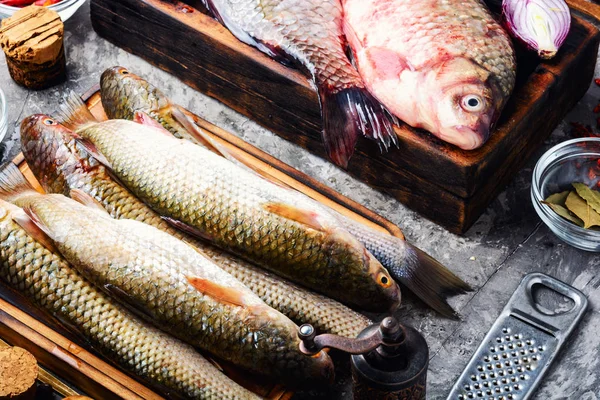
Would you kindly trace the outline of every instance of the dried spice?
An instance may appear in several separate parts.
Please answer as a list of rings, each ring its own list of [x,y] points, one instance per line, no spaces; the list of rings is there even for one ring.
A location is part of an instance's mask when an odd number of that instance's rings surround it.
[[[566,201],[566,205],[569,210],[574,214],[578,216],[584,223],[584,228],[588,229],[593,226],[600,226],[600,214],[594,211],[592,207],[582,198],[574,191],[569,194],[569,195]]]
[[[593,227],[600,227],[600,192],[589,188],[588,186],[582,183],[572,183],[575,190],[562,192],[551,195],[542,203],[550,207],[556,214],[573,223],[586,229]]]

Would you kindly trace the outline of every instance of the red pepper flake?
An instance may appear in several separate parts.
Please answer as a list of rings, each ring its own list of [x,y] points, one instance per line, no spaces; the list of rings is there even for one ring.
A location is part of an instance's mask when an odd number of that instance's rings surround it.
[[[600,104],[598,104],[598,106],[597,104],[593,110],[593,112],[597,114],[598,113],[600,113]]]
[[[593,169],[590,169],[588,172],[588,177],[590,180],[594,180],[596,179],[597,175]]]
[[[584,125],[580,123],[576,122],[571,122],[572,129],[571,132],[571,136],[578,138],[591,137],[597,137],[600,135],[595,134],[591,127],[588,125]]]
[[[600,78],[596,78],[594,81],[596,85],[600,86]]]

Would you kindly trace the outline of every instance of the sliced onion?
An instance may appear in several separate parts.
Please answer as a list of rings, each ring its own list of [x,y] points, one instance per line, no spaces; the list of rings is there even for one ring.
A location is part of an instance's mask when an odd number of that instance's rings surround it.
[[[531,49],[537,52],[540,57],[548,59],[553,57],[564,42],[570,29],[571,23],[571,17],[568,5],[564,0],[503,0],[503,17],[505,24],[511,35]]]

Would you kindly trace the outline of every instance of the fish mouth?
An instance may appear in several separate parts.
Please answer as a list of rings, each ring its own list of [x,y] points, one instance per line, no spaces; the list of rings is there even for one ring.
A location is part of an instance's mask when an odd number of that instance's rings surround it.
[[[25,118],[22,122],[20,127],[21,137],[28,139],[28,138],[35,139],[39,138],[41,135],[41,131],[39,128],[39,124],[43,118],[47,118],[47,116],[40,114],[35,114]]]
[[[490,128],[488,124],[479,123],[471,127],[462,125],[454,126],[448,129],[445,129],[440,132],[440,136],[443,140],[455,145],[464,150],[473,150],[480,147],[489,139],[490,133]]]

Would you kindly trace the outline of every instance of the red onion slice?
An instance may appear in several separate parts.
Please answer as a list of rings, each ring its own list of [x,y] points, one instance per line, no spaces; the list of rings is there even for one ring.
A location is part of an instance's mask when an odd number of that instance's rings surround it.
[[[568,5],[564,0],[503,0],[503,18],[506,26],[511,35],[531,49],[537,52],[540,57],[547,59],[554,57],[558,50],[564,42],[570,29],[571,23],[571,17]]]

